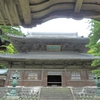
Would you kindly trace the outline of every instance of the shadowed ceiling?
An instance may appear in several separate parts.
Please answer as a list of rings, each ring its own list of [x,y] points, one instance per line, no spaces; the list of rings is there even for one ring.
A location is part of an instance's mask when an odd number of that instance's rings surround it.
[[[98,20],[100,20],[100,0],[0,0],[0,25],[10,25],[14,26],[21,25],[28,28],[29,27],[33,27],[37,25],[52,19],[57,18],[71,18],[75,19],[90,18]]]

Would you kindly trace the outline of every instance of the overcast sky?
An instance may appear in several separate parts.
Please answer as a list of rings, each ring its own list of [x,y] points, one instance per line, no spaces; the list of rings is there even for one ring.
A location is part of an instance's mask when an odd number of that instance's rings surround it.
[[[22,27],[22,31],[26,34],[28,33],[26,32],[46,32],[44,33],[48,32],[53,33],[51,32],[55,33],[53,32],[58,33],[56,32],[61,33],[63,33],[61,32],[66,33],[74,33],[78,32],[79,37],[80,36],[84,36],[87,37],[90,32],[89,28],[87,27],[89,27],[88,23],[88,19],[79,20],[75,20],[70,18],[71,19],[63,18],[56,18],[58,19],[54,19],[46,22],[42,24],[36,26],[36,27],[29,29],[23,29]]]

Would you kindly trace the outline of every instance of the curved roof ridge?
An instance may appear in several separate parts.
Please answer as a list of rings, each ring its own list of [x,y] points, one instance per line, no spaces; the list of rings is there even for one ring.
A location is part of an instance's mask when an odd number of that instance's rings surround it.
[[[9,34],[7,34],[7,37],[10,38],[14,38],[18,39],[25,38],[29,38],[27,39],[32,38],[45,39],[49,39],[47,38],[52,39],[76,39],[74,38],[79,39],[90,39],[87,37],[74,35],[72,33],[71,37],[68,33],[68,35],[66,34],[53,34],[55,35],[51,34],[41,34],[27,35],[21,36]]]

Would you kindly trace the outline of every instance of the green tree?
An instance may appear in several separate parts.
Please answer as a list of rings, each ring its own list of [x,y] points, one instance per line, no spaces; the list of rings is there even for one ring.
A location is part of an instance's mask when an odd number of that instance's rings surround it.
[[[2,37],[0,37],[4,39],[2,40],[6,40],[9,41],[9,40],[6,35],[7,33],[15,35],[23,36],[24,35],[21,30],[21,27],[19,26],[15,27],[9,26],[4,26],[0,25],[0,29],[2,30]],[[5,45],[2,45],[5,47],[6,46],[7,50],[8,51],[0,51],[0,53],[4,53],[3,54],[5,53],[8,54],[12,54],[17,53],[17,51],[13,45],[12,44],[11,42],[8,46]],[[0,63],[0,69],[5,69],[7,67],[5,66],[4,65]]]
[[[0,28],[2,31],[2,36],[3,40],[11,41],[7,38],[6,34],[8,33],[14,35],[23,36],[24,35],[21,30],[21,27],[19,26],[14,27],[10,26],[5,26],[1,25]],[[17,53],[17,52],[13,45],[11,43],[7,46],[5,47],[7,47],[7,51],[0,51],[0,53],[11,53],[9,54]],[[3,44],[3,46],[4,46],[4,45]]]
[[[94,55],[95,56],[96,56],[100,57],[100,22],[95,20],[91,20],[89,24],[90,24],[91,34],[90,32],[89,37],[90,41],[89,44],[86,46],[90,48],[91,49],[87,52]],[[100,58],[98,59],[93,61],[91,65],[95,67],[95,66],[99,66],[100,64]],[[100,75],[100,69],[96,69],[91,72],[97,75],[97,76]]]
[[[0,69],[5,69],[7,67],[5,66],[4,65],[0,63]]]
[[[21,27],[19,26],[14,27],[12,26],[6,26],[0,25],[0,29],[2,29],[2,31],[3,35],[2,33],[3,38],[8,40],[7,36],[5,34],[9,33],[10,34],[22,36],[24,35],[21,30]]]

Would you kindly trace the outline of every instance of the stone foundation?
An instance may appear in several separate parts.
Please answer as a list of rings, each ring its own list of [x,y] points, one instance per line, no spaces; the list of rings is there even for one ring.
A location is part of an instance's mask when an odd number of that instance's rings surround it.
[[[10,100],[19,100],[19,96],[7,96],[7,98],[5,99]]]

